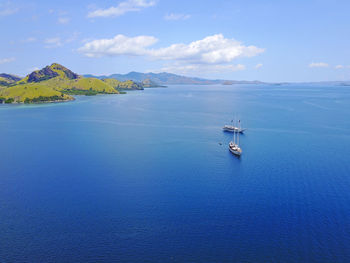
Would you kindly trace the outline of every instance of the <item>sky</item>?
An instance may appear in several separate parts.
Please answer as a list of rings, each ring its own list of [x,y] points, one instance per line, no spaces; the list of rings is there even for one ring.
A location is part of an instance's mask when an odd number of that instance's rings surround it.
[[[164,0],[74,0],[46,1],[0,0],[0,72],[16,74],[22,76],[55,62],[62,64],[78,74],[87,74],[104,75],[134,71],[141,72],[165,72],[213,79],[254,80],[274,82],[287,82],[350,80],[350,0],[342,0],[207,0],[178,1]]]

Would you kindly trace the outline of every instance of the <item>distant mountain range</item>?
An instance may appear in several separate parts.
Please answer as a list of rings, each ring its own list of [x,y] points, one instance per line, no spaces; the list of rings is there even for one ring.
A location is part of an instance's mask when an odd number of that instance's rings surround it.
[[[261,84],[284,85],[293,84],[293,82],[274,82],[276,83],[268,82],[270,83],[255,80],[255,81],[236,80],[210,79],[201,78],[195,77],[189,77],[166,72],[158,73],[151,73],[129,72],[131,73],[123,74],[102,75],[98,76],[89,74],[83,76],[86,77],[91,77],[101,79],[116,79],[122,81],[131,80],[140,83],[152,83],[152,87],[159,85],[170,85],[174,84],[183,85],[189,84],[196,85],[196,84],[201,85],[220,84],[224,85],[247,84]],[[309,84],[322,85],[331,85],[346,86],[350,86],[350,81],[321,81],[319,82],[298,82],[298,84],[304,84],[311,85]],[[147,85],[144,86],[147,87]]]
[[[100,76],[88,75],[83,75],[86,77],[92,77],[101,79],[112,78],[122,81],[130,80],[138,82],[142,82],[146,80],[156,83],[160,85],[183,84],[197,84],[201,85],[220,84],[232,85],[233,84],[260,84],[263,82],[257,81],[241,81],[219,80],[221,79],[213,80],[208,79],[193,77],[188,77],[165,72],[159,73],[149,73],[131,72],[126,74],[113,74],[108,76],[104,75]]]

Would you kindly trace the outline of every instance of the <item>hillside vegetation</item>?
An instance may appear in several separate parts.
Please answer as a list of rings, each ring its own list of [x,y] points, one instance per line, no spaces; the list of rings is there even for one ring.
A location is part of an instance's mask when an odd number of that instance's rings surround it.
[[[0,102],[13,103],[35,103],[40,102],[63,101],[71,100],[75,99],[71,95],[85,95],[108,94],[119,94],[118,90],[113,85],[96,78],[85,78],[75,73],[59,64],[55,63],[40,70],[37,70],[31,73],[22,79],[14,79],[10,81],[8,78],[1,77],[0,81],[6,82],[5,85],[0,86]],[[128,87],[133,85],[130,83],[119,83],[119,86],[124,86]]]
[[[102,79],[104,80],[102,81],[111,86],[115,89],[120,90],[143,90],[143,86],[142,85],[131,80],[121,81],[111,78]]]
[[[119,93],[114,88],[101,80],[94,78],[85,78],[81,77],[81,78],[71,80],[63,78],[54,78],[40,83],[36,83],[36,85],[44,85],[56,90],[74,94],[75,89],[76,90],[85,91],[93,91],[97,93],[114,94]]]
[[[73,100],[73,97],[72,97],[49,87],[42,86],[34,84],[30,84],[26,85],[17,85],[7,88],[0,90],[0,100],[7,103],[18,102],[24,102],[28,103],[33,102],[39,102],[60,101]]]

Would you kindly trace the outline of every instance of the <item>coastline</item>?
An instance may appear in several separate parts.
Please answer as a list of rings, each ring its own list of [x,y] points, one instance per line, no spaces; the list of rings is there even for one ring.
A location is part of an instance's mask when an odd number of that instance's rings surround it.
[[[0,105],[22,105],[39,104],[56,103],[62,103],[77,100],[73,97],[68,99],[62,100],[45,101],[39,102],[33,102],[27,103],[23,101],[17,102],[6,103],[4,102],[0,103]]]

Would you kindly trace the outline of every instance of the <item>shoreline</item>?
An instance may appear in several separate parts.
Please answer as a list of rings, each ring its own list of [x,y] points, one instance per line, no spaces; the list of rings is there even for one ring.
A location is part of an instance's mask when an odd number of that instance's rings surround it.
[[[62,103],[76,100],[73,96],[72,99],[60,100],[49,101],[37,102],[26,103],[24,102],[18,102],[6,103],[4,102],[0,103],[0,105],[22,105],[39,104],[56,103]]]

